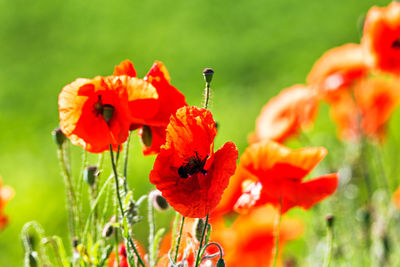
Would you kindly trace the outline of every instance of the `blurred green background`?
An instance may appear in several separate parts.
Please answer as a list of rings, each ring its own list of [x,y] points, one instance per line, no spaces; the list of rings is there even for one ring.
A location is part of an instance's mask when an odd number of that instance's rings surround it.
[[[5,209],[10,219],[10,224],[0,235],[0,266],[22,266],[23,252],[19,234],[24,222],[35,220],[43,225],[47,234],[65,236],[67,229],[63,182],[60,173],[54,145],[50,133],[58,124],[57,98],[62,87],[77,78],[111,74],[115,65],[126,58],[133,61],[140,77],[144,76],[155,60],[164,62],[169,71],[174,85],[186,95],[188,104],[201,105],[204,84],[201,72],[206,67],[212,67],[215,71],[211,109],[220,126],[216,147],[228,140],[235,141],[241,153],[247,145],[247,135],[253,130],[255,120],[262,106],[280,90],[296,83],[303,83],[314,61],[327,49],[349,42],[359,42],[358,24],[362,15],[374,4],[385,5],[390,1],[354,0],[322,1],[318,0],[299,1],[257,0],[172,0],[157,1],[151,0],[137,1],[133,0],[99,1],[87,0],[49,1],[2,0],[0,4],[0,173],[5,184],[10,185],[16,190],[16,196]],[[138,196],[152,188],[147,178],[155,157],[142,158],[136,136],[134,136],[129,181]],[[326,107],[322,106],[318,121],[310,135],[327,132],[334,138],[335,127],[328,118]],[[74,170],[79,171],[80,149],[74,148]],[[312,145],[324,145],[324,138],[316,138]],[[146,235],[139,235],[140,240]]]

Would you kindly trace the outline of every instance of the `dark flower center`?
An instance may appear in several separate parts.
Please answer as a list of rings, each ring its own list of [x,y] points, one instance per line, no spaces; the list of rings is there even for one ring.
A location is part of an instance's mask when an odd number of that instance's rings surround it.
[[[208,154],[203,160],[199,157],[197,152],[195,152],[195,156],[190,157],[183,165],[179,167],[178,172],[179,176],[182,178],[187,178],[190,176],[200,172],[205,175],[207,172],[204,168],[205,163],[208,158]]]
[[[114,106],[113,106],[109,104],[103,104],[102,102],[101,95],[98,95],[98,101],[94,104],[94,108],[96,116],[97,118],[100,114],[103,117],[107,124],[109,124],[110,121],[113,116],[114,112]]]
[[[392,44],[392,48],[396,49],[400,49],[400,39],[395,40]]]

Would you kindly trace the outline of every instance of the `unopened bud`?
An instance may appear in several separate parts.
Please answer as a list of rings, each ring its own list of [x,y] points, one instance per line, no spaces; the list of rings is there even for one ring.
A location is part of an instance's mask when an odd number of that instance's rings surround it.
[[[202,238],[203,231],[205,226],[203,219],[198,219],[196,224],[195,225],[195,235],[196,239],[200,242]],[[211,225],[209,224],[208,223],[207,228],[205,234],[205,238],[207,238],[207,235],[210,233],[211,229]]]
[[[109,124],[110,121],[113,116],[114,112],[114,107],[111,105],[107,104],[106,103],[103,107],[102,115],[107,124]]]
[[[224,258],[220,258],[217,262],[217,263],[216,267],[225,267],[225,263],[223,259]]]
[[[150,126],[144,125],[141,130],[141,138],[143,143],[146,147],[150,147],[152,144],[152,134]]]
[[[29,253],[27,261],[29,267],[35,267],[39,266],[37,257],[36,252],[33,252]]]
[[[52,133],[53,139],[56,144],[59,148],[61,148],[63,144],[66,140],[66,136],[63,133],[60,128],[57,128],[52,131]]]
[[[85,168],[83,177],[85,181],[89,186],[93,186],[94,185],[96,181],[96,177],[98,176],[98,170],[97,166],[89,166]]]
[[[112,223],[108,222],[109,223],[106,223],[103,229],[102,233],[102,237],[105,238],[110,238],[114,233],[114,227]]]
[[[326,218],[326,222],[328,227],[331,228],[332,228],[334,224],[335,218],[333,215],[327,215]]]
[[[78,240],[75,236],[75,238],[73,238],[72,243],[74,248],[77,248],[79,244]]]
[[[162,196],[160,191],[159,190],[155,190],[151,192],[150,195],[153,206],[155,209],[160,211],[167,210],[169,207],[169,205],[165,198]]]
[[[212,80],[214,72],[213,69],[209,68],[205,68],[207,69],[204,69],[203,73],[205,81],[207,82],[205,83],[210,83]]]

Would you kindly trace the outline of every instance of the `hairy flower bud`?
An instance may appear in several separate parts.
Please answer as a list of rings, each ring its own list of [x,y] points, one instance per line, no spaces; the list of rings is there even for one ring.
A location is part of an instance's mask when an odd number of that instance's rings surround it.
[[[203,73],[206,83],[210,83],[212,80],[214,72],[213,69],[209,68],[205,68],[207,69],[204,69]]]
[[[66,136],[63,133],[60,128],[57,128],[52,131],[52,133],[53,139],[56,144],[59,148],[61,148],[63,144],[66,140]]]
[[[105,224],[103,228],[102,235],[103,238],[110,238],[114,233],[114,227],[112,223],[109,222]]]
[[[142,142],[146,147],[151,147],[152,143],[152,133],[150,127],[146,125],[145,124],[142,128],[142,132],[141,136]]]
[[[217,263],[216,267],[225,267],[225,263],[223,259],[224,258],[220,258]]]
[[[89,166],[85,168],[83,177],[85,181],[89,186],[93,186],[94,185],[96,181],[96,177],[99,175],[97,166]]]
[[[157,210],[161,211],[166,210],[169,208],[169,205],[165,198],[162,196],[160,191],[159,190],[155,190],[150,193],[150,197],[154,208]]]

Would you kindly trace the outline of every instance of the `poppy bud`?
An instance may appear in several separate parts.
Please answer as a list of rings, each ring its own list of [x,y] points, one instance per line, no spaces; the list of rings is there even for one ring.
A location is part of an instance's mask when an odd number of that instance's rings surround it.
[[[223,259],[224,258],[220,258],[217,263],[216,267],[225,267],[225,263]]]
[[[36,252],[31,252],[30,254],[29,252],[28,259],[28,266],[31,267],[35,267],[39,266],[37,257]]]
[[[77,248],[79,244],[78,241],[79,240],[75,237],[74,239],[73,237],[72,243],[74,248]]]
[[[326,222],[328,227],[331,228],[333,227],[335,218],[333,215],[327,215],[326,218]]]
[[[169,207],[169,205],[165,198],[162,196],[160,191],[158,190],[153,190],[150,194],[150,196],[153,206],[155,209],[160,211],[167,210]]]
[[[146,125],[145,124],[142,128],[141,136],[142,142],[146,147],[150,147],[152,144],[152,133],[150,127]]]
[[[108,124],[113,116],[114,111],[114,107],[111,105],[107,104],[106,103],[103,107],[102,115],[107,124]]]
[[[55,143],[56,143],[59,148],[61,148],[63,144],[66,140],[66,136],[63,133],[60,128],[57,128],[52,131],[52,135]]]
[[[206,83],[210,83],[213,77],[214,72],[213,69],[209,68],[205,68],[207,69],[204,69],[203,73]]]
[[[83,177],[85,181],[89,186],[93,186],[94,185],[96,181],[96,177],[98,176],[98,170],[97,166],[89,166],[85,168]]]
[[[114,233],[114,225],[113,227],[112,223],[108,222],[109,223],[106,223],[104,227],[102,232],[102,236],[103,238],[107,238],[111,237]]]
[[[200,242],[201,240],[204,227],[205,227],[203,219],[198,219],[196,224],[195,227],[195,235],[196,239]],[[207,235],[211,229],[210,230],[211,226],[209,223],[207,226],[207,232],[205,233],[205,237],[207,237]]]

